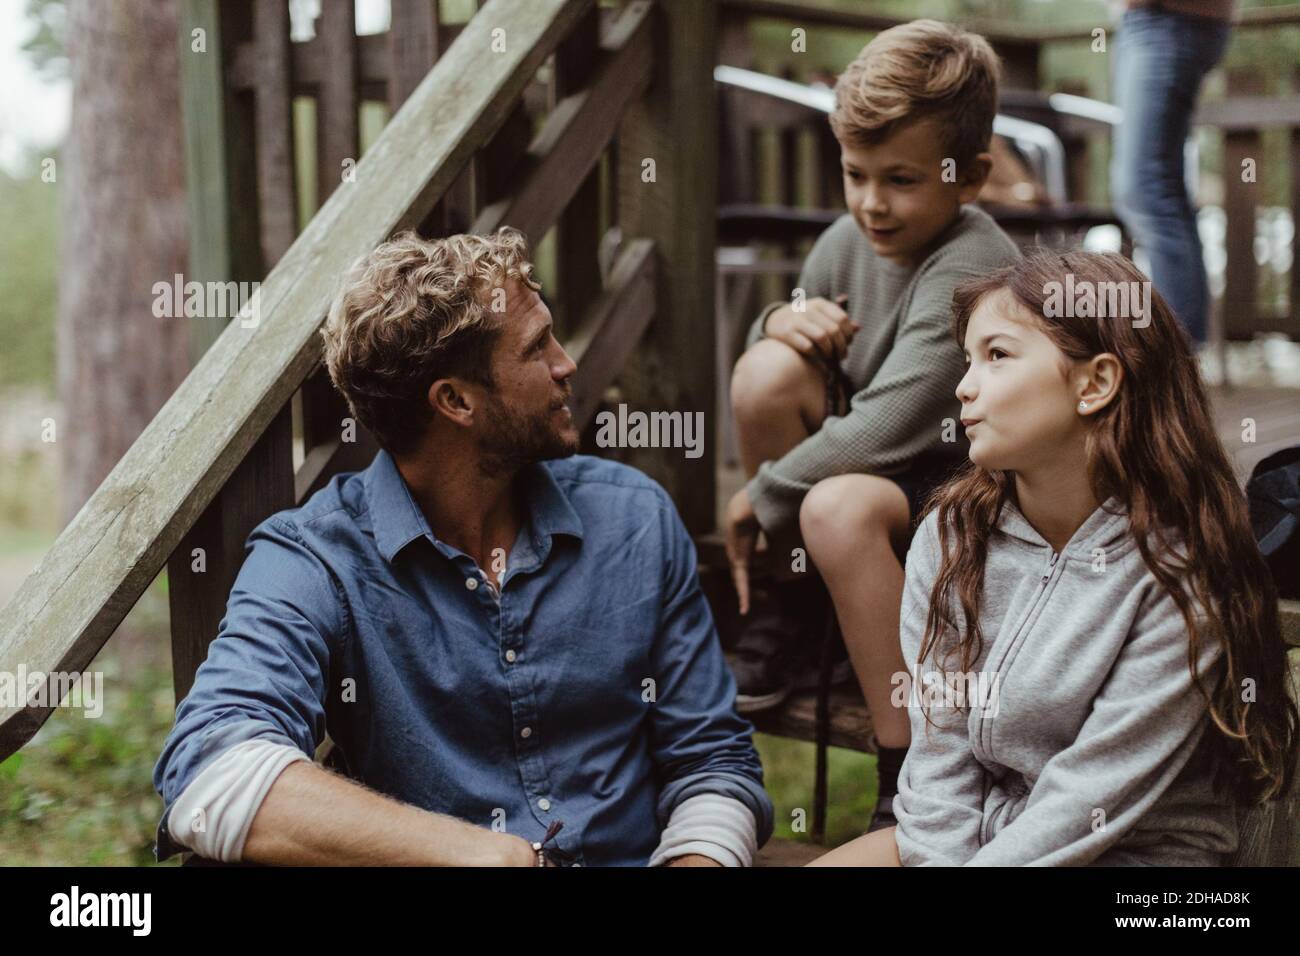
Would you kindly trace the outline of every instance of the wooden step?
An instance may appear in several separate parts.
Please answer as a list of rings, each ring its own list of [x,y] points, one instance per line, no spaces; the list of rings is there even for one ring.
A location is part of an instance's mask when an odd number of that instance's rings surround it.
[[[829,713],[830,719],[829,745],[868,753],[875,753],[871,740],[871,721],[867,708],[859,690],[851,685],[832,688]],[[779,707],[746,715],[759,732],[810,742],[816,741],[816,691],[802,691],[793,694]]]

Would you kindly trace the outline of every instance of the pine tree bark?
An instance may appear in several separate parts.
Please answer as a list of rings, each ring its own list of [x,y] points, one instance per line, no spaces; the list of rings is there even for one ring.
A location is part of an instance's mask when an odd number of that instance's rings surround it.
[[[69,129],[58,170],[63,199],[57,344],[58,386],[63,411],[56,427],[62,470],[62,511],[69,521],[173,391],[188,370],[188,330],[185,318],[156,318],[153,313],[153,285],[186,271],[187,251],[185,184],[179,93],[176,0],[68,0],[67,41],[73,97]]]

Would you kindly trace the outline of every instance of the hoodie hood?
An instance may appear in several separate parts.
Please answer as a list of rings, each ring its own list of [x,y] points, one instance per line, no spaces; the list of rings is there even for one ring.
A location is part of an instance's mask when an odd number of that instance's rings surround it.
[[[1127,550],[1133,543],[1130,535],[1127,509],[1117,496],[1111,496],[1096,509],[1076,530],[1061,553],[1073,557],[1091,558],[1095,549],[1100,548],[1109,553]],[[1004,501],[997,523],[997,530],[1007,537],[1040,548],[1053,549],[1043,536],[1029,523],[1012,498],[1008,497]]]

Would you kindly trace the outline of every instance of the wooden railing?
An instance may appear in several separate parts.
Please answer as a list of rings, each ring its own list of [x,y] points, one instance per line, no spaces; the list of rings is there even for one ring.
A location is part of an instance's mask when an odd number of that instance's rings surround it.
[[[536,242],[556,229],[558,282],[575,361],[575,416],[587,421],[621,370],[628,399],[686,411],[711,411],[713,359],[708,329],[712,300],[712,103],[697,91],[710,88],[712,9],[682,0],[633,0],[617,9],[598,9],[591,0],[489,0],[445,47],[430,4],[393,1],[394,35],[387,87],[381,91],[379,40],[353,36],[348,4],[324,3],[320,34],[305,44],[289,44],[286,0],[190,1],[187,6],[222,53],[186,79],[186,107],[202,120],[186,128],[199,229],[219,238],[195,248],[195,279],[263,278],[252,308],[224,326],[177,390],[23,583],[0,619],[0,671],[81,672],[165,564],[168,569],[176,700],[184,698],[217,630],[250,530],[272,513],[299,503],[340,470],[364,465],[376,449],[320,372],[320,327],[339,278],[354,261],[396,231],[413,226],[435,236],[457,217],[481,230],[509,222]],[[287,112],[294,90],[314,89],[318,100],[322,206],[294,237],[294,159]],[[654,463],[690,525],[708,531],[713,525],[713,460],[703,458]],[[356,144],[356,99],[378,92],[402,103],[348,178],[325,185]],[[22,746],[51,714],[51,705],[0,709],[0,760]],[[610,226],[623,237],[604,274],[596,254]]]

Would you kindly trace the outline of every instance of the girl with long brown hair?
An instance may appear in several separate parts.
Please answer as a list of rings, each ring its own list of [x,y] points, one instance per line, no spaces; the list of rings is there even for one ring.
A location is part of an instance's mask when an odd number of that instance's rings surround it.
[[[898,705],[908,705],[913,735],[895,802],[898,826],[866,835],[820,858],[819,864],[927,865],[1218,865],[1237,848],[1239,819],[1247,806],[1287,792],[1294,774],[1300,717],[1289,695],[1275,590],[1252,535],[1247,506],[1215,429],[1190,346],[1169,308],[1139,271],[1121,255],[1078,252],[1035,254],[959,288],[954,296],[954,332],[969,361],[957,392],[970,445],[969,463],[931,498],[907,559],[900,637],[910,673],[899,675]]]

